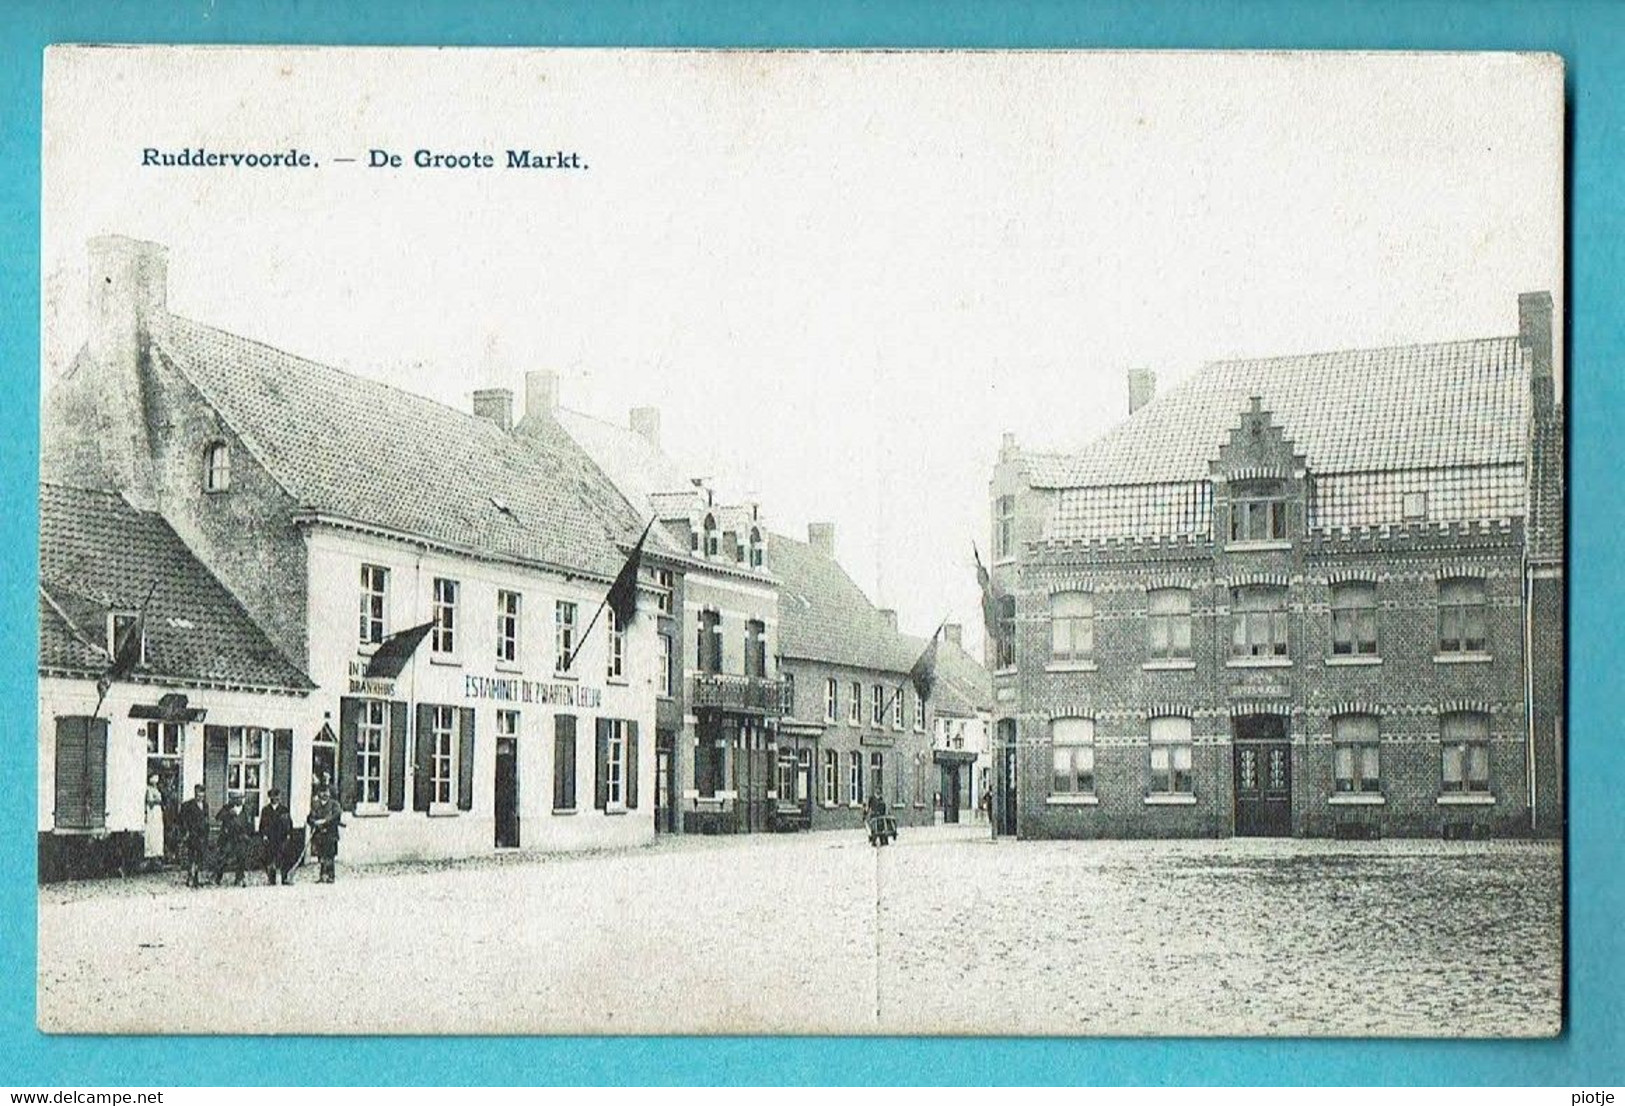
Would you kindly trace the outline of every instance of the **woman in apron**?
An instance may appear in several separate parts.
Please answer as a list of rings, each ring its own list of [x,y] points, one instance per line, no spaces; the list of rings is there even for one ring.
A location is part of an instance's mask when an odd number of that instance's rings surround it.
[[[164,856],[164,825],[163,796],[159,786],[159,776],[153,773],[148,780],[145,793],[144,858],[145,866],[150,870],[156,868]]]

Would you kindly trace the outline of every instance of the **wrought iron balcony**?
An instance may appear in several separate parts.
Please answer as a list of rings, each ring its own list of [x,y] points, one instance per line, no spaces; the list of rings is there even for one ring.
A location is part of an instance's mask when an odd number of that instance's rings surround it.
[[[729,710],[777,716],[785,712],[786,687],[783,680],[734,674],[710,673],[696,673],[693,678],[691,707]]]

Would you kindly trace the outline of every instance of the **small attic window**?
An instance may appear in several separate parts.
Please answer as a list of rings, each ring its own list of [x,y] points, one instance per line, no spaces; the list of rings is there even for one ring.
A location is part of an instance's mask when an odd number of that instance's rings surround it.
[[[703,521],[704,539],[704,551],[706,556],[711,557],[717,556],[719,552],[719,538],[715,517],[708,513]]]
[[[764,567],[764,548],[760,528],[753,527],[750,532],[750,566],[756,568]]]
[[[1427,494],[1423,491],[1404,492],[1402,505],[1403,511],[1403,518],[1408,521],[1425,519],[1427,512]]]
[[[204,452],[204,491],[211,493],[226,492],[230,486],[230,456],[229,447],[225,441],[213,441],[206,446]]]
[[[110,657],[118,657],[120,645],[130,633],[140,633],[139,648],[136,663],[142,664],[146,663],[146,642],[144,630],[136,613],[128,611],[115,611],[108,614],[107,631],[107,651]]]

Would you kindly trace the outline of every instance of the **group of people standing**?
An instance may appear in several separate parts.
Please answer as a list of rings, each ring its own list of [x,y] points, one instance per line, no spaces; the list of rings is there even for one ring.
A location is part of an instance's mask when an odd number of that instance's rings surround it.
[[[318,882],[334,883],[342,810],[325,782],[316,788],[304,829],[298,832],[279,788],[270,789],[256,827],[240,793],[232,793],[223,807],[211,817],[204,785],[196,785],[193,797],[180,805],[177,815],[179,841],[187,871],[186,887],[201,887],[203,873],[211,874],[213,884],[220,885],[227,871],[235,873],[235,886],[245,885],[245,870],[256,854],[262,861],[268,884],[291,884],[294,870],[304,862],[307,847],[319,864]],[[144,830],[144,855],[149,864],[164,856],[165,823],[162,794],[155,774],[148,781]],[[211,822],[218,827],[211,844]]]

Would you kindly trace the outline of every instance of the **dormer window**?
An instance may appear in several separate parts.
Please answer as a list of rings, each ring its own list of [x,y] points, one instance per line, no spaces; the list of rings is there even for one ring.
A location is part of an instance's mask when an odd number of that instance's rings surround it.
[[[107,649],[109,656],[119,658],[121,648],[131,634],[139,635],[136,658],[136,663],[144,664],[146,660],[144,628],[138,615],[131,612],[114,612],[108,615],[108,626]]]
[[[230,487],[230,454],[228,445],[223,441],[213,441],[204,450],[204,491],[211,493],[225,492]]]
[[[716,557],[719,552],[719,537],[716,520],[713,515],[707,514],[703,522],[704,542],[704,552],[707,557]]]
[[[1229,542],[1234,543],[1284,541],[1287,537],[1287,503],[1278,484],[1259,485],[1239,485],[1234,490],[1230,511]]]
[[[750,566],[754,568],[762,568],[765,560],[765,552],[760,529],[753,526],[750,532]]]

